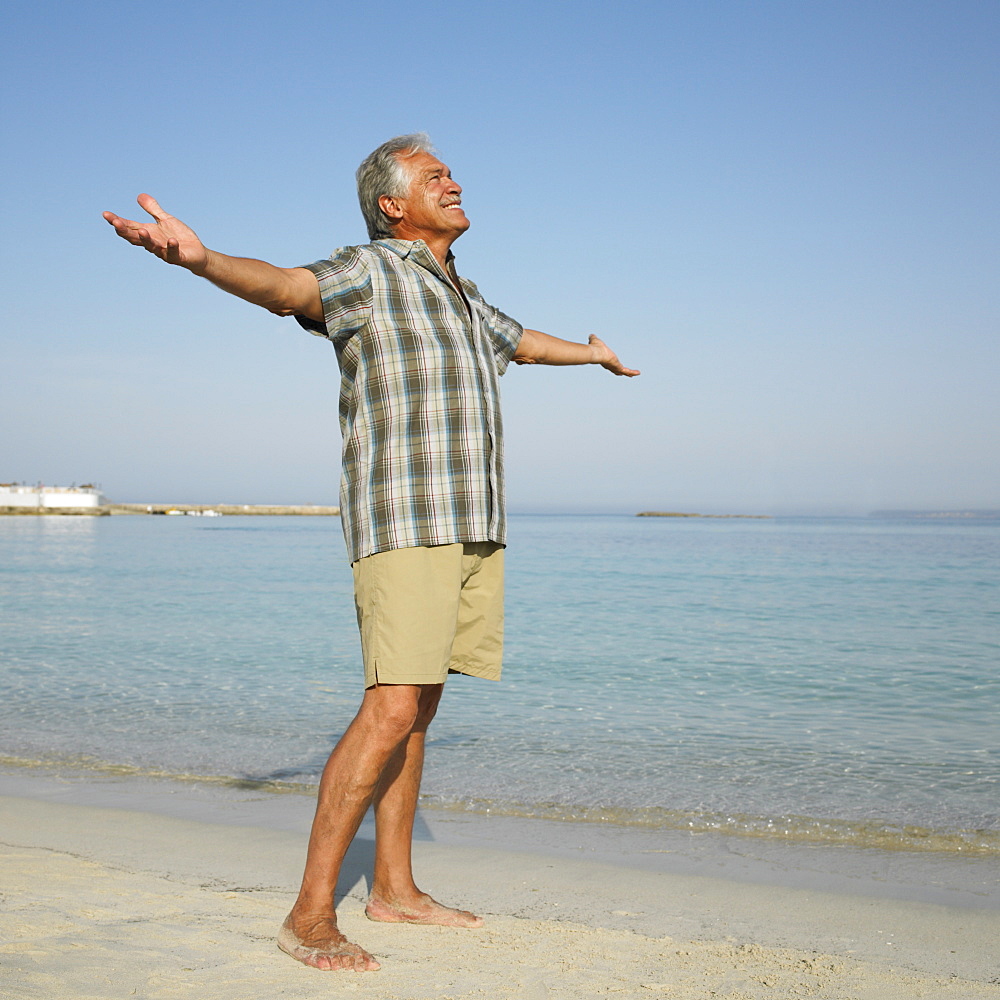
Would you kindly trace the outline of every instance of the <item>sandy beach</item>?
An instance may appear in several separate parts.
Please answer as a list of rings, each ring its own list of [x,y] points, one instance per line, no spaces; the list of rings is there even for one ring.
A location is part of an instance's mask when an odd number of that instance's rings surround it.
[[[353,846],[339,892],[342,927],[383,962],[380,972],[360,974],[322,973],[297,965],[277,950],[273,938],[297,887],[311,805],[307,796],[186,788],[173,782],[134,783],[25,774],[1,782],[0,813],[0,995],[11,1000],[150,998],[314,997],[322,992],[387,1000],[632,997],[703,998],[972,998],[1000,996],[1000,968],[995,956],[1000,917],[993,898],[980,905],[950,905],[905,897],[905,887],[859,883],[858,893],[815,887],[824,881],[815,870],[788,873],[782,885],[703,857],[698,875],[608,863],[607,851],[576,845],[574,824],[536,825],[422,810],[414,855],[419,880],[442,899],[482,913],[488,925],[477,931],[376,924],[362,913],[372,845],[367,824]]]

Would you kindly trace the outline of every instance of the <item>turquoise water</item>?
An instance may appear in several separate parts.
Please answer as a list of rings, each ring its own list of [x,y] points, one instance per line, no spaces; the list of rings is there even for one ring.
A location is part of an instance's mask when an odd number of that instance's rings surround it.
[[[1000,679],[1000,523],[863,519],[686,520],[603,516],[514,516],[508,553],[508,639],[503,682],[452,678],[431,734],[424,790],[426,803],[499,812],[905,847],[1000,851]],[[295,785],[315,783],[330,748],[358,705],[362,684],[350,581],[337,519],[291,517],[137,518],[0,518],[0,755],[22,760]]]

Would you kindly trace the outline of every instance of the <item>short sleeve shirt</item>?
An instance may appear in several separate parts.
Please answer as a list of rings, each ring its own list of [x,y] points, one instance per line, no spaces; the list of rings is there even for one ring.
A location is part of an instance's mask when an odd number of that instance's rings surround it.
[[[332,341],[342,375],[339,408],[343,441],[341,515],[350,562],[381,551],[414,546],[483,541],[506,542],[502,431],[499,384],[524,331],[518,323],[484,301],[473,282],[457,278],[461,293],[423,241],[386,240],[337,250],[331,257],[306,266],[318,277],[326,323],[296,317],[307,330]]]

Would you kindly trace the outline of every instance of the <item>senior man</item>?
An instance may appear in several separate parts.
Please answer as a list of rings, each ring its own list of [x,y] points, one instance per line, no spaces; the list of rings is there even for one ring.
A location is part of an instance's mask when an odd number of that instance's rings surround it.
[[[365,673],[365,693],[358,713],[335,747],[322,774],[301,890],[277,937],[280,949],[315,969],[378,970],[377,959],[339,933],[333,898],[342,861],[369,806],[374,805],[376,832],[374,872],[366,913],[371,920],[476,928],[484,923],[477,915],[442,905],[416,887],[411,866],[412,832],[422,772],[426,731],[436,711],[449,671],[498,680],[501,668],[505,526],[502,438],[498,380],[509,364],[600,365],[617,375],[635,376],[597,336],[580,345],[525,328],[484,301],[473,283],[457,275],[450,245],[471,225],[461,206],[461,189],[422,133],[394,138],[376,149],[357,169],[358,192],[371,243],[337,250],[329,259],[290,269],[207,250],[195,233],[145,194],[137,199],[154,223],[132,222],[107,211],[104,216],[122,238],[280,316],[293,316],[308,330],[333,342],[342,375],[340,415],[343,436],[342,521],[352,567]]]

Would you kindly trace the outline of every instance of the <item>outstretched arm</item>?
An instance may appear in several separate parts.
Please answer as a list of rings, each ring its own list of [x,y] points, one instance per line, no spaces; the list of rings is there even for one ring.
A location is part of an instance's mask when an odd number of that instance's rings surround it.
[[[611,349],[595,335],[590,335],[587,345],[566,341],[526,327],[513,358],[514,363],[521,364],[572,365],[598,364],[614,374],[629,377],[639,376],[640,371],[625,367]]]
[[[115,229],[118,235],[135,246],[140,246],[168,263],[182,267],[210,281],[223,290],[280,315],[302,315],[316,321],[324,320],[324,312],[317,280],[312,272],[304,268],[279,268],[260,260],[231,257],[208,249],[187,225],[165,212],[151,195],[141,194],[137,200],[141,207],[154,218],[153,224],[127,220],[108,211],[102,215]]]

